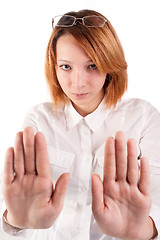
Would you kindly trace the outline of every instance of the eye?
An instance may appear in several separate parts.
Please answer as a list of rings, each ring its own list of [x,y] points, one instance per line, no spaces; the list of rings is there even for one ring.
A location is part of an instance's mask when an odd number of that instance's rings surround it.
[[[92,64],[87,67],[92,70],[96,70],[97,68],[98,67],[94,64]]]
[[[71,69],[72,68],[68,65],[64,64],[65,65],[60,65],[60,67],[61,69],[66,71]]]

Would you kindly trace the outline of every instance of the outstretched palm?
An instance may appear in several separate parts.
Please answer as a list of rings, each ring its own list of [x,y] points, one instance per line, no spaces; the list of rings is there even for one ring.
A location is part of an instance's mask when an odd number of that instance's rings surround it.
[[[46,143],[44,137],[42,133],[38,133],[34,136],[33,130],[29,127],[22,132],[18,133],[16,137],[15,148],[10,148],[7,152],[5,162],[4,175],[3,192],[4,198],[7,208],[7,218],[10,224],[17,227],[22,228],[47,228],[51,226],[54,222],[58,216],[63,206],[64,196],[66,191],[68,180],[68,174],[65,174],[60,177],[56,184],[55,189],[53,189],[53,183],[50,174],[49,164]]]
[[[106,143],[105,150],[104,175],[103,183],[97,175],[93,175],[92,181],[93,201],[92,206],[94,215],[97,222],[102,232],[109,235],[119,238],[130,239],[136,239],[143,234],[144,229],[147,224],[150,208],[151,202],[150,198],[149,177],[149,168],[147,159],[143,158],[141,160],[141,166],[140,179],[138,172],[138,167],[136,149],[136,144],[133,139],[128,140],[127,145],[127,155],[126,153],[126,149],[124,136],[122,132],[118,132],[115,139],[109,138]]]

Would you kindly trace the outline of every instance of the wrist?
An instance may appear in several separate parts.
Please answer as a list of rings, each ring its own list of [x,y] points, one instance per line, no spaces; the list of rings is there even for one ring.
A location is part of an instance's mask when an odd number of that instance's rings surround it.
[[[123,238],[123,240],[151,240],[155,238],[158,234],[158,232],[156,228],[155,224],[152,218],[150,217],[149,216],[146,222],[146,225],[145,223],[141,230],[141,233],[138,234],[137,237],[133,238]]]
[[[149,216],[147,220],[145,225],[144,226],[142,231],[141,232],[141,236],[138,236],[140,237],[136,240],[149,240],[154,239],[157,235],[158,233],[154,222],[152,218]]]
[[[148,229],[149,230],[150,230],[148,234],[149,239],[148,237],[149,240],[151,239],[154,239],[158,234],[158,232],[156,228],[155,224],[152,218],[150,217],[148,217],[148,227],[147,225]]]
[[[6,210],[3,214],[3,221],[12,227],[18,230],[22,230],[26,228],[24,228],[20,227],[13,223],[10,219],[7,208]]]
[[[144,229],[142,234],[142,238],[139,239],[143,240],[149,240],[154,239],[157,235],[158,233],[154,222],[152,218],[150,217],[148,217],[146,224],[143,229]]]

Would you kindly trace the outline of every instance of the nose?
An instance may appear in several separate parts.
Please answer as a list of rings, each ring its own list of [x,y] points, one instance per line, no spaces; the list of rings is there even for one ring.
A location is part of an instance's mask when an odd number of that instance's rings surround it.
[[[74,70],[72,77],[72,86],[76,89],[80,89],[86,86],[86,81],[87,83],[86,79],[86,75],[84,71],[76,69],[77,70]]]

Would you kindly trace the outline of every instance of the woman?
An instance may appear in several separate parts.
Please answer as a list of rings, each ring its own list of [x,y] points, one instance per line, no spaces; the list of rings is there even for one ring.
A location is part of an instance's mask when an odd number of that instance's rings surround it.
[[[34,229],[32,239],[54,239],[58,240],[65,239],[140,239],[152,239],[158,236],[160,226],[159,207],[159,185],[160,173],[157,168],[160,164],[159,158],[160,136],[160,115],[157,110],[148,103],[138,99],[120,100],[127,88],[127,66],[122,47],[114,29],[109,21],[99,13],[91,10],[83,10],[78,12],[72,12],[53,18],[53,31],[47,48],[46,61],[46,76],[54,103],[46,103],[36,106],[30,110],[26,117],[23,125],[24,131],[17,134],[14,148],[9,148],[6,154],[4,174],[3,192],[6,209],[3,215],[3,227],[5,231],[13,235],[25,235],[26,229]],[[150,186],[149,167],[151,172],[151,191]]]

